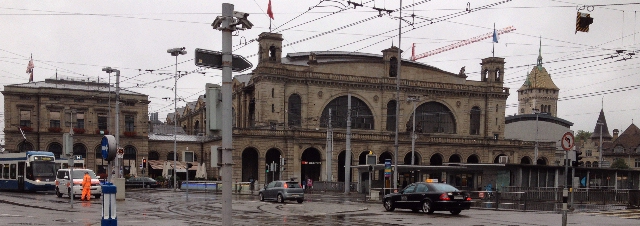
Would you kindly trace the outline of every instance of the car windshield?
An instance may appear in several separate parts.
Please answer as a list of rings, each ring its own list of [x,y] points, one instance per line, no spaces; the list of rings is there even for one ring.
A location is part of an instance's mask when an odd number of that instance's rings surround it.
[[[95,174],[93,171],[81,170],[74,170],[73,173],[73,179],[83,179],[85,171],[86,173],[87,171],[92,179],[97,179],[96,175]]]
[[[299,184],[296,182],[286,182],[288,188],[301,188],[300,184]]]
[[[460,191],[456,188],[452,186],[447,184],[433,183],[430,185],[432,186],[436,189],[435,190],[442,192],[458,192]]]

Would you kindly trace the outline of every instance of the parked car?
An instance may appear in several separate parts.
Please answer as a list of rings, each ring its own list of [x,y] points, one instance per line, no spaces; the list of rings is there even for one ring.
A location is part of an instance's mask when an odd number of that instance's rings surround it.
[[[472,201],[469,193],[461,191],[450,185],[442,183],[432,183],[418,182],[409,185],[404,189],[397,193],[386,194],[383,198],[383,205],[386,211],[392,211],[396,208],[406,209],[410,209],[415,212],[422,211],[429,214],[433,213],[435,211],[449,211],[452,215],[457,215],[463,210],[471,209],[470,208]]]
[[[142,188],[142,187],[147,188],[155,188],[159,186],[159,183],[154,179],[147,177],[131,177],[125,181],[125,188],[133,188],[137,187]]]
[[[294,181],[273,181],[267,185],[259,191],[259,195],[260,201],[269,200],[274,200],[278,202],[282,203],[286,200],[295,200],[299,203],[302,203],[304,200],[304,191],[299,183]]]
[[[78,197],[82,195],[82,183],[85,172],[88,172],[91,178],[91,183],[90,194],[97,199],[99,199],[102,193],[102,188],[100,184],[99,177],[95,174],[93,170],[89,169],[73,169],[73,187],[73,195]],[[61,197],[65,194],[69,195],[71,190],[70,179],[70,169],[59,169],[56,176],[55,191],[57,196]]]

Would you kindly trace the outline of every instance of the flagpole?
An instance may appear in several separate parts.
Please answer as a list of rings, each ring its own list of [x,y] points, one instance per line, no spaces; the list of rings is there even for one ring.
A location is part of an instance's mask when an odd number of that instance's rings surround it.
[[[492,40],[492,57],[495,57],[495,41],[496,40]],[[495,39],[496,32],[495,27],[495,22],[494,24],[494,39]]]

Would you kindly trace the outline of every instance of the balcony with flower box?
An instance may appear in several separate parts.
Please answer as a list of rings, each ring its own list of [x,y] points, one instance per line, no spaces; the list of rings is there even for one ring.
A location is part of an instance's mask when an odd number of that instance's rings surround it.
[[[50,132],[56,133],[60,133],[62,130],[62,128],[58,127],[49,127],[48,130]]]
[[[124,136],[129,137],[135,137],[137,135],[135,131],[125,131],[124,134]]]
[[[24,132],[32,132],[33,130],[33,128],[28,126],[20,126],[20,129]]]
[[[75,134],[83,134],[87,131],[83,128],[73,128],[74,135]]]

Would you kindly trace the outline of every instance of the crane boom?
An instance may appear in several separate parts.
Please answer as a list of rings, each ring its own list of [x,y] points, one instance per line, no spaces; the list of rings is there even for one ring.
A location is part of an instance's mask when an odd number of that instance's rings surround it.
[[[464,40],[433,50],[417,55],[415,55],[415,44],[412,48],[412,53],[411,60],[415,61],[420,59],[440,53],[460,47],[493,37],[493,32],[488,33]],[[512,25],[503,29],[497,30],[495,32],[499,35],[511,32],[516,30]]]

